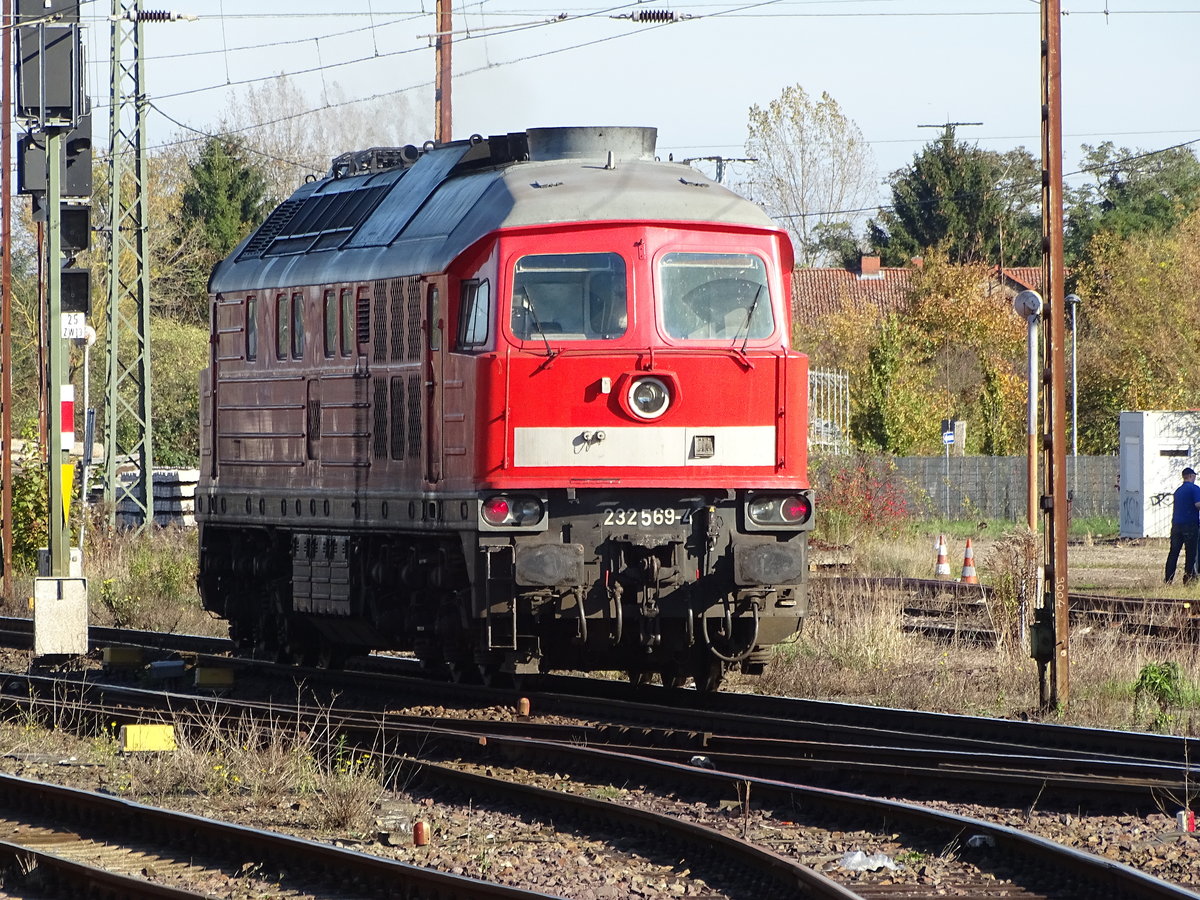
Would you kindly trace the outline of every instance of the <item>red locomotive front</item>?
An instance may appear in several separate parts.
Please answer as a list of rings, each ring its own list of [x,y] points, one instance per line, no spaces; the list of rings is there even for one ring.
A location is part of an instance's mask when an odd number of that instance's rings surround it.
[[[686,167],[654,160],[651,129],[542,129],[414,153],[406,166],[346,173],[299,192],[214,273],[214,358],[205,382],[202,504],[202,587],[206,606],[230,618],[234,636],[248,648],[330,659],[356,648],[401,647],[456,674],[612,669],[712,689],[730,667],[759,672],[774,645],[796,631],[806,610],[806,533],[813,519],[806,475],[807,358],[789,349],[790,243],[759,209]],[[316,206],[339,194],[340,208],[362,209],[356,222],[328,213],[318,227]],[[250,330],[275,342],[274,352],[247,353]],[[324,332],[297,352],[295,335]]]

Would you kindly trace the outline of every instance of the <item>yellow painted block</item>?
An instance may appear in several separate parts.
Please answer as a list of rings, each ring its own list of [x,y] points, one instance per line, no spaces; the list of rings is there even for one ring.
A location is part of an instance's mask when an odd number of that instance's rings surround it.
[[[143,652],[141,648],[133,647],[105,647],[102,651],[103,666],[124,668],[141,666],[143,662]]]
[[[234,670],[230,668],[214,667],[203,667],[197,666],[194,671],[194,683],[195,687],[212,688],[225,688],[232,687],[234,683]]]
[[[174,725],[144,724],[122,726],[120,730],[120,744],[123,752],[161,751],[174,751],[176,747]]]

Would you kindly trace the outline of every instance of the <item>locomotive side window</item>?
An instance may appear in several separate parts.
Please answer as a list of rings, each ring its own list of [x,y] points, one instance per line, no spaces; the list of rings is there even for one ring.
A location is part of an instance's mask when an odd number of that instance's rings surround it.
[[[304,355],[305,341],[303,293],[292,293],[292,358],[297,359],[302,359]]]
[[[245,337],[246,345],[245,349],[247,361],[254,361],[257,357],[258,336],[257,331],[257,296],[250,295],[246,297],[245,308]]]
[[[276,298],[275,310],[276,318],[276,358],[282,360],[287,358],[290,350],[290,332],[291,314],[289,298],[286,294],[279,294]]]
[[[460,294],[459,317],[457,344],[459,349],[476,348],[487,344],[489,336],[490,306],[490,290],[488,280],[476,280],[462,281]]]
[[[756,255],[688,252],[673,252],[663,256],[660,267],[663,325],[669,337],[690,340],[724,340],[733,341],[767,338],[775,331],[764,262]]]
[[[323,302],[324,328],[324,356],[330,358],[336,355],[338,349],[339,333],[339,310],[336,300],[336,293],[332,290],[324,291]]]
[[[584,253],[580,254],[531,255],[520,258],[515,266],[510,326],[514,335],[521,340],[610,340],[624,336],[628,321],[625,259],[616,253]]]
[[[356,311],[354,294],[351,289],[347,288],[341,290],[340,297],[341,312],[340,327],[340,347],[341,355],[348,357],[353,353],[356,329],[355,315]]]

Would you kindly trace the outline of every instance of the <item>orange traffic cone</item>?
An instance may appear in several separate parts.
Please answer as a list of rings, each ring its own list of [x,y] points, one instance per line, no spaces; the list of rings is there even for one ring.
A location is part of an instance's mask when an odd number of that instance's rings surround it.
[[[947,558],[947,550],[945,536],[939,535],[937,550],[937,560],[935,570],[935,578],[942,579],[951,577],[950,569]]]
[[[978,582],[975,569],[973,548],[971,539],[967,537],[963,563],[961,582],[971,584],[977,584]]]

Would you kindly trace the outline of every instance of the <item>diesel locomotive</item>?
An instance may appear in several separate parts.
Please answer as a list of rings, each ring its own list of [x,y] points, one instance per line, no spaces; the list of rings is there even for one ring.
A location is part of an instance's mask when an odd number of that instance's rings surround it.
[[[410,650],[425,666],[457,678],[493,679],[559,670],[624,672],[632,679],[714,690],[729,670],[760,674],[774,645],[798,632],[807,609],[807,537],[813,523],[813,500],[807,479],[807,357],[789,347],[792,245],[761,209],[685,164],[656,160],[654,128],[548,128],[418,147],[378,148],[337,157],[328,175],[303,185],[216,267],[210,279],[211,359],[201,377],[200,586],[204,607],[226,619],[241,651],[324,666],[371,649]]]

